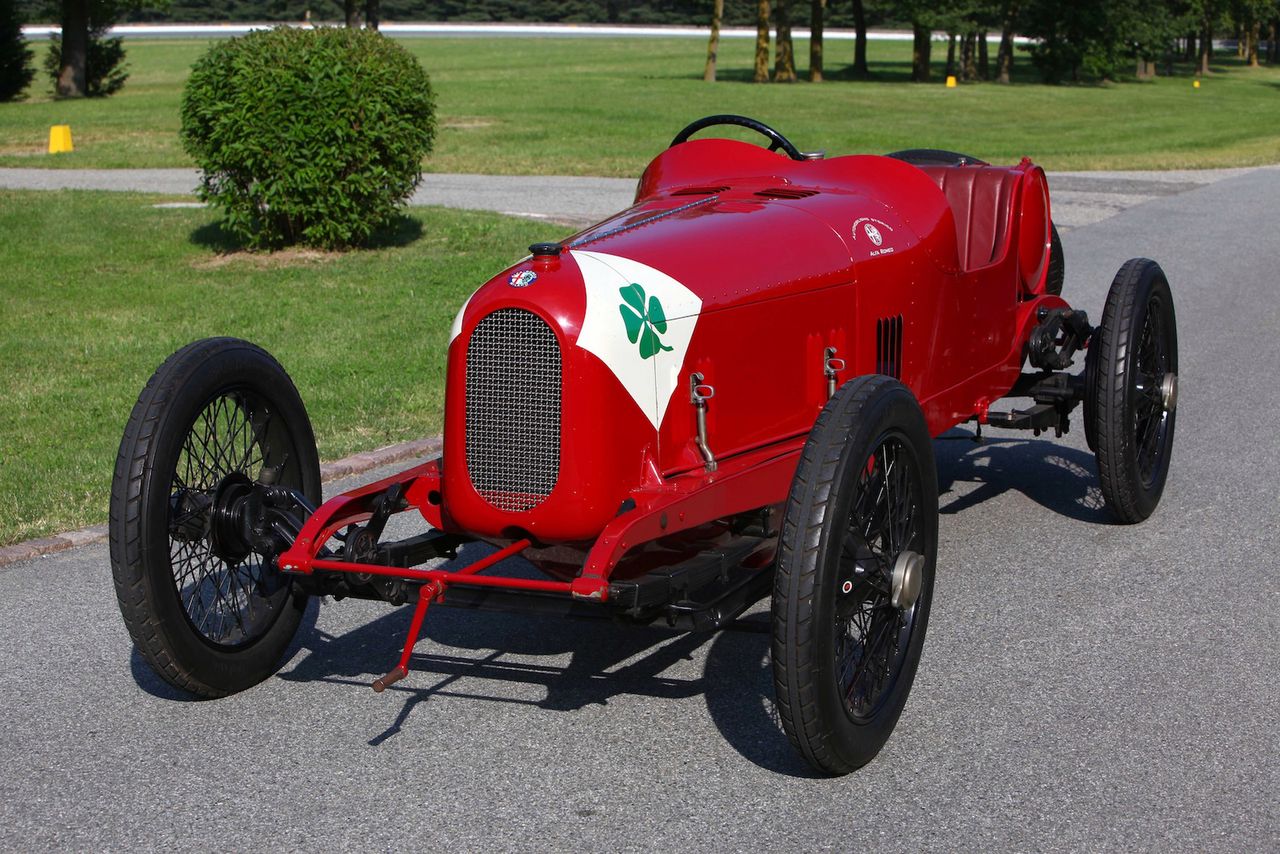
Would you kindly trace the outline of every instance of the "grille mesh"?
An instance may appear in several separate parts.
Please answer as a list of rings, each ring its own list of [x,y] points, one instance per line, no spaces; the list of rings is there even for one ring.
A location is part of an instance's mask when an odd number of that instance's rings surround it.
[[[466,458],[471,481],[478,494],[499,510],[521,512],[535,507],[550,494],[558,478],[560,457],[561,355],[554,331],[537,315],[521,309],[499,309],[480,321],[469,340],[466,369]]]

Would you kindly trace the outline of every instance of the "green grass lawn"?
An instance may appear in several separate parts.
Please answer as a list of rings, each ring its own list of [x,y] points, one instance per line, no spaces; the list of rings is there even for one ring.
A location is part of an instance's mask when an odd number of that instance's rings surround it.
[[[828,43],[829,82],[757,86],[749,83],[752,43],[739,38],[722,42],[720,83],[701,81],[705,44],[695,39],[627,39],[417,38],[403,41],[430,71],[438,95],[442,132],[429,171],[501,174],[567,174],[635,176],[686,122],[703,115],[727,111],[756,116],[778,127],[802,148],[825,148],[832,154],[887,151],[907,147],[944,147],[1003,162],[1029,155],[1050,169],[1189,168],[1280,162],[1280,68],[1249,69],[1225,57],[1197,91],[1189,73],[1148,83],[1051,87],[1037,84],[1024,56],[1017,85],[974,84],[947,91],[942,85],[909,83],[909,43],[876,41],[869,43],[874,82],[844,80],[850,42]],[[26,102],[0,105],[0,166],[142,167],[190,165],[177,140],[181,85],[205,42],[137,40],[127,44],[132,77],[121,93],[107,100],[57,101],[49,98],[47,79],[38,79]],[[70,123],[77,151],[52,157],[44,154],[50,124]],[[807,58],[807,43],[800,42],[796,54]]]
[[[415,209],[383,248],[336,255],[313,253],[217,254],[222,238],[210,210],[152,208],[153,198],[131,194],[0,191],[0,399],[0,545],[106,520],[110,478],[123,426],[142,386],[167,354],[195,338],[229,334],[253,340],[271,351],[291,373],[309,409],[323,459],[437,433],[441,427],[444,359],[449,325],[464,299],[479,284],[521,255],[530,243],[562,236],[563,228],[491,214]]]

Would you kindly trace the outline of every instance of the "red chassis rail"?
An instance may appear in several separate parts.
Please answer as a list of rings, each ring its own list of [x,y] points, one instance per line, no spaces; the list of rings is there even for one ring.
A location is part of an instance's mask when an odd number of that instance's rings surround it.
[[[277,561],[283,571],[310,575],[318,570],[386,576],[438,586],[438,595],[451,585],[491,587],[569,595],[576,599],[603,602],[608,599],[610,574],[629,550],[650,541],[785,500],[806,436],[800,436],[720,462],[715,473],[699,469],[667,480],[662,485],[633,492],[636,507],[610,523],[592,545],[580,575],[569,582],[478,574],[530,546],[530,541],[524,538],[462,570],[404,568],[321,557],[320,552],[331,536],[347,526],[367,521],[374,513],[377,500],[393,486],[399,484],[406,503],[399,512],[416,507],[431,526],[444,532],[449,530],[441,495],[441,467],[438,459],[330,499],[309,517],[292,546]]]
[[[293,544],[277,561],[283,571],[310,575],[317,571],[376,575],[421,582],[408,634],[397,666],[372,684],[376,693],[405,677],[429,604],[442,599],[450,586],[490,587],[566,595],[579,600],[608,601],[610,574],[630,549],[660,537],[696,528],[719,519],[782,502],[787,495],[806,437],[800,436],[720,462],[716,472],[697,470],[667,480],[660,486],[638,490],[632,495],[637,507],[612,521],[594,542],[579,576],[568,582],[479,574],[528,548],[532,542],[525,537],[459,570],[403,568],[319,556],[330,537],[347,526],[364,522],[374,515],[378,500],[397,484],[405,502],[396,513],[415,507],[436,530],[448,531],[441,490],[441,463],[436,459],[330,499],[309,517]]]

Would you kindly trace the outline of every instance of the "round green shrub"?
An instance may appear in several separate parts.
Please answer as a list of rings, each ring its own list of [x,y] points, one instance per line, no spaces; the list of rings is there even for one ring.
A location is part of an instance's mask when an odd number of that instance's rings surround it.
[[[431,149],[435,133],[434,100],[427,73],[405,49],[373,30],[338,28],[298,29],[280,27],[217,43],[195,64],[184,91],[181,111],[183,144],[202,171],[199,196],[224,210],[223,227],[252,248],[271,248],[298,243],[328,250],[364,244],[375,230],[389,222],[420,181],[422,159]]]

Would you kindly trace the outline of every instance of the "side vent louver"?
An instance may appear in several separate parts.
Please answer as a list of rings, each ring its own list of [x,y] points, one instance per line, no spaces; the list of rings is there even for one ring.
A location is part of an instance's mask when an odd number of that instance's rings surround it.
[[[876,326],[876,373],[901,379],[902,359],[902,341],[903,319],[901,315],[878,320]]]
[[[756,196],[765,198],[788,199],[800,199],[809,197],[817,194],[817,191],[794,188],[768,188],[755,193]]]
[[[730,188],[722,186],[707,186],[705,187],[692,187],[680,189],[671,193],[672,196],[711,195],[725,192]]]

